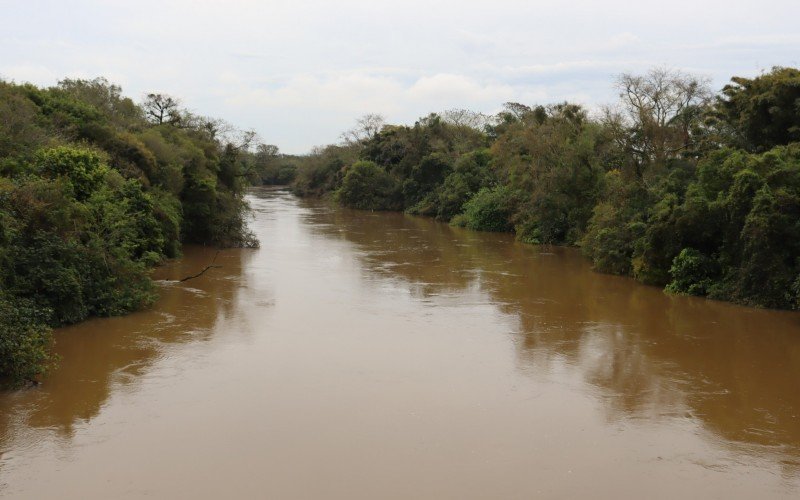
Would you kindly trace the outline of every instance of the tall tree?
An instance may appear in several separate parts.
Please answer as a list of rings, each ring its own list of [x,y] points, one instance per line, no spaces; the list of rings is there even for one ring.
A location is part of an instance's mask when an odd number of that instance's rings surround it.
[[[623,74],[618,77],[616,84],[620,99],[620,107],[606,111],[606,122],[616,133],[617,138],[634,160],[634,171],[640,179],[649,171],[657,171],[666,167],[668,161],[677,157],[692,147],[692,128],[700,119],[702,109],[709,103],[711,96],[707,80],[672,69],[655,68],[643,75]]]

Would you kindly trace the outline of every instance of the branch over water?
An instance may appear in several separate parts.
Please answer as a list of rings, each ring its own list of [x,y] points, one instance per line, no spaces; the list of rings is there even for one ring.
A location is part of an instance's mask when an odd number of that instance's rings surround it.
[[[214,261],[215,262],[220,250],[218,249],[215,254],[211,264],[205,267],[203,270],[196,274],[185,277],[179,280],[179,282],[184,282],[201,276],[210,269],[215,268],[221,268],[221,265],[214,265]]]

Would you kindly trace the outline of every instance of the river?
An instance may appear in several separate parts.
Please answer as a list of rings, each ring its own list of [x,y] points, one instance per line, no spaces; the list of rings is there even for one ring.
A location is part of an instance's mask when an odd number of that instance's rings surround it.
[[[183,258],[156,270],[161,298],[153,308],[123,317],[92,320],[56,331],[59,366],[38,388],[0,393],[0,498],[189,498],[800,498],[800,314],[752,309],[702,299],[672,296],[623,278],[594,273],[577,250],[521,245],[509,235],[473,232],[402,214],[351,211],[277,190],[255,189],[249,195],[261,248],[221,250],[188,247]],[[218,265],[194,280],[176,283],[213,262]]]

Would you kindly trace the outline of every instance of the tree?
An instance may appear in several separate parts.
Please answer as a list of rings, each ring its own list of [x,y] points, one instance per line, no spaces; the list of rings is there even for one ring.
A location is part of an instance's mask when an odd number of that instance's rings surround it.
[[[90,104],[105,115],[110,120],[121,126],[139,125],[142,120],[142,110],[130,99],[121,95],[122,90],[120,86],[109,82],[106,78],[98,77],[91,80],[66,78],[58,82],[57,88],[61,91],[75,99]]]
[[[531,107],[517,102],[507,102],[503,104],[503,110],[500,114],[504,116],[507,116],[507,120],[510,119],[518,121],[522,120],[524,116],[533,111]]]
[[[717,103],[718,116],[730,129],[734,145],[739,146],[754,152],[761,152],[777,146],[800,140],[800,70],[793,68],[774,67],[771,72],[752,79],[737,77],[730,79],[733,83],[725,86]]]
[[[9,156],[22,150],[33,147],[45,141],[46,137],[45,132],[37,123],[37,106],[10,85],[0,81],[0,157]]]
[[[341,188],[337,192],[337,199],[345,205],[353,208],[365,210],[389,210],[401,208],[401,202],[399,198],[399,187],[394,179],[381,167],[370,161],[358,161],[348,168],[343,180]]]
[[[261,143],[257,146],[256,151],[256,156],[259,157],[268,158],[277,157],[279,153],[279,148],[275,145]]]
[[[634,170],[638,178],[643,178],[647,170],[657,171],[667,166],[668,161],[678,157],[693,144],[692,128],[700,119],[702,109],[709,103],[711,94],[706,80],[676,70],[655,68],[643,75],[621,74],[616,83],[620,99],[620,109],[606,109],[605,122],[616,134],[619,141],[634,160]]]
[[[490,123],[490,118],[482,113],[460,108],[454,108],[442,112],[441,116],[444,121],[458,127],[467,127],[481,131]]]
[[[254,172],[257,176],[260,183],[269,184],[273,184],[277,183],[278,173],[280,167],[279,162],[280,158],[279,153],[279,148],[274,145],[264,144],[262,143],[257,145],[253,158],[253,166]]]
[[[507,186],[496,186],[492,188],[483,187],[468,201],[464,205],[464,212],[456,216],[451,223],[454,225],[482,231],[507,232],[513,229],[511,219],[515,209],[515,198]]]
[[[356,120],[356,125],[350,129],[342,133],[341,137],[345,144],[349,146],[362,144],[377,135],[385,125],[385,118],[379,114],[367,114]]]
[[[182,128],[193,130],[207,135],[210,140],[215,141],[219,140],[222,142],[226,142],[225,138],[235,131],[235,128],[229,123],[222,119],[198,115],[194,114],[187,110],[180,110],[174,116],[173,124],[178,125]]]
[[[168,95],[157,93],[149,93],[142,105],[145,111],[146,116],[148,120],[159,125],[166,123],[173,124],[179,123],[180,119],[179,100]]]

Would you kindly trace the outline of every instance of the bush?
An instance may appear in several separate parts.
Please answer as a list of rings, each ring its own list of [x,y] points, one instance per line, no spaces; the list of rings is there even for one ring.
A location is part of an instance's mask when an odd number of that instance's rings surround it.
[[[639,222],[629,221],[622,211],[616,208],[609,203],[600,203],[595,207],[593,216],[589,224],[589,228],[581,243],[583,252],[592,262],[595,269],[601,272],[623,275],[630,275],[632,268],[632,258],[636,239],[645,229],[645,225]]]
[[[666,286],[666,290],[673,293],[703,296],[708,294],[714,285],[718,271],[718,267],[713,259],[692,248],[684,248],[674,259],[669,272],[673,280]]]
[[[337,199],[346,206],[353,208],[365,210],[396,210],[402,208],[398,184],[387,172],[371,161],[359,161],[348,168],[344,177],[341,188],[336,193]]]
[[[651,196],[642,184],[631,180],[616,169],[605,174],[602,201],[595,206],[585,234],[580,242],[583,252],[592,262],[595,269],[602,272],[625,275],[630,275],[633,269],[633,258],[635,250],[647,230],[646,215],[652,204]]]
[[[514,198],[508,187],[498,186],[493,188],[483,188],[464,205],[464,213],[455,217],[452,222],[455,225],[469,228],[474,230],[500,232],[509,232],[513,230],[513,225],[510,218],[514,212]]]
[[[11,298],[0,292],[0,379],[4,379],[14,385],[33,379],[47,368],[52,359],[49,351],[52,335],[51,329],[47,325],[47,321],[52,312],[44,308],[38,307],[31,300]]]
[[[481,149],[461,157],[455,163],[454,171],[447,176],[436,194],[437,209],[435,214],[438,219],[448,221],[463,211],[465,203],[483,187],[490,185],[496,180],[489,166],[490,156],[488,150]]]
[[[76,199],[83,200],[89,197],[92,192],[100,186],[108,169],[97,152],[83,148],[63,146],[57,148],[41,150],[37,153],[35,161],[42,175],[51,178],[62,176],[70,181],[73,187]]]

